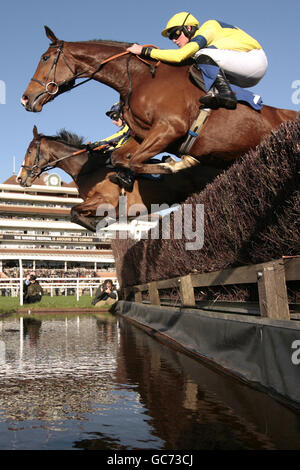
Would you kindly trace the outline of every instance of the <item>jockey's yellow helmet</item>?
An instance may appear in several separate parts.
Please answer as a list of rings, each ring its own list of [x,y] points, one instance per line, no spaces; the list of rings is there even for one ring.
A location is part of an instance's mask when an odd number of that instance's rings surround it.
[[[181,12],[176,14],[168,21],[168,22],[165,28],[162,32],[162,36],[167,37],[168,37],[168,31],[176,27],[191,26],[193,26],[197,28],[199,27],[199,22],[194,16],[187,12]]]

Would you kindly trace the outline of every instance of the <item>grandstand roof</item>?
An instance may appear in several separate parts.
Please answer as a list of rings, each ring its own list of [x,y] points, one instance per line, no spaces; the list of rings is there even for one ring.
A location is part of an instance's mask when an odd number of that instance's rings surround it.
[[[35,185],[47,186],[47,181],[49,174],[46,172],[39,177],[35,180]],[[17,175],[13,174],[5,181],[4,182],[3,184],[14,184],[12,185],[18,184],[17,179],[16,181]],[[61,181],[61,186],[64,187],[76,187],[76,186],[73,180],[69,183],[67,183],[63,181]]]

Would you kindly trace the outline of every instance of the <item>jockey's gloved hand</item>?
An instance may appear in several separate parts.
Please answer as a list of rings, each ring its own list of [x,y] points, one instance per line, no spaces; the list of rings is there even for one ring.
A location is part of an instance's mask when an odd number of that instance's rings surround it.
[[[89,143],[88,146],[92,149],[93,149],[97,147],[104,146],[106,147],[109,146],[107,142],[105,141],[97,141],[99,142]]]
[[[86,145],[87,149],[88,150],[92,150],[102,144],[99,143],[97,142],[93,143],[89,143]]]

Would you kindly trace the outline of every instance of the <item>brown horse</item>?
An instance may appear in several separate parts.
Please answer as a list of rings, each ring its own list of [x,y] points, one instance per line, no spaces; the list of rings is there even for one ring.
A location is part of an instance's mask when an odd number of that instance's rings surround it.
[[[190,64],[176,65],[162,63],[158,64],[153,61],[146,63],[134,55],[125,52],[129,44],[107,41],[68,42],[60,41],[50,29],[46,26],[46,34],[52,42],[47,51],[43,54],[32,79],[20,101],[28,111],[40,112],[45,104],[60,94],[91,79],[104,83],[119,92],[124,105],[123,110],[124,118],[136,136],[112,154],[112,162],[117,166],[129,167],[132,171],[140,173],[163,172],[157,165],[142,164],[152,157],[166,151],[180,156],[179,149],[199,111],[199,98],[205,93],[191,81],[189,74]],[[212,111],[202,130],[188,153],[207,165],[222,166],[223,162],[232,161],[260,143],[263,138],[285,121],[296,119],[297,111],[279,109],[265,105],[259,113],[243,103],[238,105],[236,110],[217,109]],[[75,79],[87,77],[84,81],[75,85]]]
[[[85,201],[73,207],[71,211],[71,220],[92,231],[97,229],[97,210],[101,205],[103,209],[109,206],[115,208],[116,217],[119,218],[119,196],[124,193],[117,184],[112,183],[109,178],[114,170],[107,167],[106,161],[108,157],[103,151],[93,151],[88,144],[83,144],[81,139],[73,134],[63,131],[56,136],[45,136],[38,133],[36,126],[33,127],[33,139],[28,146],[23,164],[17,178],[19,183],[25,187],[29,187],[42,172],[54,167],[58,167],[66,172],[72,177],[78,188],[80,197]],[[188,195],[195,191],[200,190],[220,172],[216,169],[211,167],[205,167],[200,164],[197,168],[190,168],[173,175],[164,175],[163,182],[156,180],[150,180],[140,176],[134,183],[133,190],[127,194],[127,215],[134,218],[134,214],[130,211],[133,207],[138,208],[140,212],[151,213],[152,204],[160,205],[164,204],[169,206],[178,202],[184,201]],[[106,225],[115,221],[106,218]]]

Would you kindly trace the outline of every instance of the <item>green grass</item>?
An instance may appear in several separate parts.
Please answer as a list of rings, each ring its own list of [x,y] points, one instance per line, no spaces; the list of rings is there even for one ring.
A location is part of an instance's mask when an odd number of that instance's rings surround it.
[[[0,296],[0,314],[14,312],[19,305],[19,298],[13,298]]]
[[[42,301],[32,304],[24,304],[22,308],[29,308],[32,310],[39,308],[61,308],[61,309],[74,307],[79,308],[93,308],[91,302],[93,298],[87,295],[79,296],[79,300],[77,302],[76,296],[43,296]],[[17,308],[20,308],[19,297],[8,297],[0,296],[0,313],[8,313],[16,311]]]

